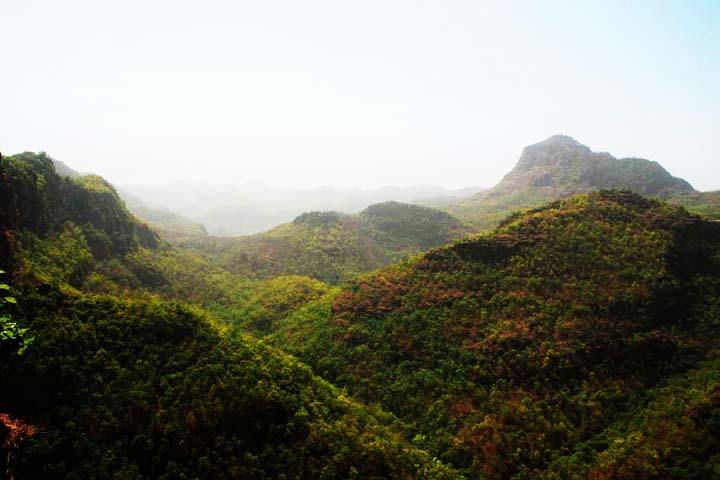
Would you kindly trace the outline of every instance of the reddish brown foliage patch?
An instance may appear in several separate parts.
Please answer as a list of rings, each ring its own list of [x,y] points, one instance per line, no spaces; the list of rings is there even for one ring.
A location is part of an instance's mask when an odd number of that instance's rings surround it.
[[[20,420],[14,419],[8,415],[0,412],[0,434],[4,439],[6,448],[10,448],[21,442],[25,439],[33,436],[36,432],[34,427]]]
[[[449,409],[450,413],[453,418],[460,418],[464,417],[477,410],[472,399],[466,397],[464,398],[457,398],[449,400]]]

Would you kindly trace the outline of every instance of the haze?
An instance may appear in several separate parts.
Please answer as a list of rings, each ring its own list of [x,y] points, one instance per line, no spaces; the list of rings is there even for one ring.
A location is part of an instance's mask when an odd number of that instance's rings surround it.
[[[311,1],[222,2],[138,1],[110,2],[5,0],[1,6],[0,48],[4,70],[0,80],[0,152],[45,151],[78,170],[95,172],[118,184],[159,183],[190,181],[230,184],[259,180],[286,187],[436,184],[448,188],[493,184],[516,163],[523,146],[563,132],[598,150],[653,159],[702,190],[720,188],[717,147],[720,112],[720,3],[713,1],[639,2]]]

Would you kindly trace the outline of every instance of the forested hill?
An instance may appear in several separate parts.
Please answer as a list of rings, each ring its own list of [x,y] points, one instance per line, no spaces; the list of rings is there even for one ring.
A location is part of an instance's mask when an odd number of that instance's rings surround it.
[[[440,249],[364,277],[283,319],[268,339],[300,357],[324,377],[366,402],[377,403],[402,418],[416,434],[417,443],[474,479],[643,478],[713,478],[720,469],[720,258],[720,222],[706,221],[680,208],[625,192],[610,191],[569,198],[507,219],[495,233]]]
[[[113,187],[100,177],[92,175],[73,178],[57,174],[52,160],[44,154],[25,153],[3,158],[0,162],[0,227],[2,231],[0,268],[11,269],[18,266],[9,261],[14,257],[10,252],[15,246],[30,243],[39,237],[58,237],[74,229],[72,241],[80,241],[80,235],[95,259],[104,259],[129,253],[141,247],[154,248],[158,247],[158,237],[149,227],[129,214]]]
[[[0,466],[5,474],[9,458],[14,478],[51,480],[90,478],[153,479],[168,478],[279,479],[343,479],[347,478],[454,479],[459,476],[404,439],[403,430],[392,417],[376,409],[368,409],[313,375],[310,369],[289,356],[267,347],[249,337],[220,335],[202,315],[183,306],[159,302],[130,302],[107,297],[62,294],[46,286],[39,290],[27,288],[18,290],[20,308],[11,313],[30,330],[35,339],[24,355],[3,358],[0,364],[0,414],[33,426],[20,445],[3,437],[7,423],[0,422]]]
[[[163,239],[172,241],[183,240],[190,237],[207,235],[207,231],[201,223],[193,221],[163,207],[149,207],[139,198],[123,190],[113,187],[119,198],[124,202],[125,206],[134,216],[150,225]],[[60,176],[69,177],[73,179],[79,179],[84,176],[63,162],[49,157],[45,153],[38,154],[26,153],[13,158],[23,158],[28,159],[44,157],[50,158],[56,173]]]
[[[47,155],[23,154],[4,158],[0,167],[0,269],[0,318],[0,472],[31,479],[115,478],[120,479],[230,478],[245,479],[465,479],[469,480],[597,478],[714,479],[720,466],[720,223],[630,191],[605,190],[566,198],[506,217],[492,234],[467,236],[469,229],[453,217],[437,210],[392,202],[374,205],[355,215],[313,211],[261,235],[231,239],[207,238],[192,244],[194,251],[162,241],[152,229],[129,212],[113,187],[97,176],[59,175]],[[668,198],[694,198],[702,208],[713,208],[706,198],[668,179]]]
[[[473,230],[445,212],[425,207],[395,202],[386,202],[370,206],[358,214],[350,215],[337,212],[311,212],[300,215],[293,222],[281,225],[263,233],[244,237],[224,238],[218,237],[196,238],[182,244],[203,254],[212,262],[245,278],[262,279],[291,274],[309,276],[326,282],[337,283],[355,274],[370,271],[412,254],[462,238],[470,234]]]
[[[568,136],[556,135],[524,149],[516,166],[493,188],[444,208],[452,214],[485,230],[493,228],[506,216],[518,210],[537,207],[546,202],[571,195],[604,189],[624,189],[643,195],[672,201],[702,213],[708,203],[712,202],[713,198],[695,190],[687,181],[674,177],[656,162],[638,158],[615,158],[610,153],[595,152]]]
[[[114,189],[99,177],[58,175],[46,155],[24,154],[3,158],[0,168],[0,223],[3,251],[0,285],[0,473],[15,479],[82,479],[87,478],[146,479],[211,478],[244,479],[416,479],[457,479],[459,475],[410,442],[403,424],[379,409],[366,407],[318,377],[301,362],[219,322],[221,310],[231,314],[245,296],[243,281],[159,240],[156,234],[127,211]],[[286,307],[305,299],[301,290]],[[302,278],[277,285],[304,285]],[[184,303],[161,300],[175,297]]]

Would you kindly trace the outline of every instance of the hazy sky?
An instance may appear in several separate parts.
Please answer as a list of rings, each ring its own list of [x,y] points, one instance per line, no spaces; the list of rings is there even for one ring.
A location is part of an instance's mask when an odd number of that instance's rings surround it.
[[[701,189],[720,189],[720,1],[571,1],[563,2],[401,1],[271,1],[143,1],[0,0],[0,151],[43,150],[79,170],[96,172],[119,184],[194,180],[229,183],[260,179],[287,186],[412,184],[432,183],[450,187],[480,184],[490,187],[515,164],[522,147],[556,133],[568,134],[595,150],[653,159]]]

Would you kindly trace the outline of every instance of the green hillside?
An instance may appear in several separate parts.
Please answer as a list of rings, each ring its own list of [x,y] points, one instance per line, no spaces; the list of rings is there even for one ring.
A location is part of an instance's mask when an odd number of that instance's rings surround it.
[[[137,296],[152,294],[192,301],[230,301],[230,297],[238,293],[240,282],[227,272],[210,265],[196,254],[173,248],[163,242],[152,229],[129,212],[113,187],[98,176],[70,176],[56,173],[52,160],[44,154],[25,153],[3,158],[0,168],[0,225],[3,235],[0,239],[0,268],[20,277],[35,278],[54,285],[67,285],[85,291]]]
[[[207,231],[203,225],[173,212],[165,208],[152,208],[147,206],[137,197],[125,191],[113,188],[128,210],[136,217],[149,225],[165,240],[177,241],[197,236],[207,235]],[[37,157],[46,157],[50,159],[57,175],[77,180],[86,175],[81,174],[63,162],[49,157],[44,153],[38,154],[27,153],[12,157],[29,159]]]
[[[366,402],[376,403],[400,417],[415,434],[415,443],[472,478],[710,478],[720,472],[720,431],[717,427],[720,353],[720,223],[703,220],[682,209],[624,192],[607,191],[567,199],[506,219],[495,233],[440,249],[364,277],[277,322],[278,330],[267,339],[307,362],[319,374]]]
[[[192,253],[164,244],[150,228],[132,216],[109,184],[94,176],[71,177],[57,174],[46,155],[24,154],[5,158],[0,166],[0,225],[2,229],[3,267],[11,272],[1,280],[0,317],[0,471],[15,478],[60,479],[101,478],[131,479],[212,478],[334,479],[357,478],[453,479],[459,476],[407,440],[404,426],[388,413],[361,405],[318,377],[297,360],[246,335],[230,331],[217,320],[234,318],[236,311],[262,322],[322,296],[328,287],[311,279],[287,278],[259,284],[249,284]],[[167,302],[175,297],[184,303]]]
[[[672,176],[657,162],[636,158],[616,158],[608,153],[592,151],[572,138],[564,135],[556,135],[524,149],[516,166],[493,188],[443,208],[452,214],[484,230],[489,230],[495,227],[508,215],[516,211],[537,207],[547,202],[572,195],[605,189],[623,189],[647,196],[668,200],[675,204],[684,205],[699,213],[719,214],[718,209],[712,206],[713,197],[697,191],[686,181]]]
[[[335,212],[311,212],[300,215],[293,222],[281,225],[263,233],[244,237],[222,238],[217,237],[199,238],[183,243],[183,245],[203,254],[220,266],[244,278],[265,279],[285,275],[301,275],[332,283],[337,283],[355,274],[370,271],[431,247],[449,243],[471,233],[470,229],[446,213],[425,207],[395,202],[387,202],[371,206],[354,216]]]
[[[0,470],[21,478],[194,478],[541,479],[596,478],[705,479],[720,475],[720,223],[627,191],[602,191],[563,199],[504,219],[492,235],[474,236],[454,217],[436,210],[392,202],[374,205],[356,215],[312,211],[265,233],[249,237],[192,239],[190,249],[167,243],[129,212],[113,187],[97,176],[61,176],[45,154],[5,157],[0,166],[0,268],[9,272],[0,279]],[[693,198],[698,212],[712,214],[713,194],[683,193],[681,184],[670,181],[669,200]]]
[[[59,174],[52,168],[58,164],[45,155],[28,153],[2,159],[0,183],[0,226],[3,232],[0,247],[6,254],[0,258],[0,267],[21,279],[37,279],[58,287],[71,287],[80,291],[133,298],[177,300],[198,305],[223,322],[253,329],[254,322],[267,323],[256,318],[269,310],[257,307],[265,302],[269,292],[277,290],[274,300],[283,297],[282,303],[288,309],[298,307],[314,297],[305,297],[293,287],[318,283],[308,278],[264,279],[256,280],[234,274],[201,254],[162,242],[151,228],[131,214],[113,188],[99,177]]]
[[[93,258],[99,260],[128,253],[142,247],[155,249],[158,245],[158,236],[145,224],[138,221],[129,214],[112,186],[99,177],[91,175],[77,178],[73,178],[56,173],[51,159],[44,154],[23,153],[18,155],[3,158],[0,165],[0,227],[5,234],[0,241],[3,263],[12,258],[11,248],[35,241],[37,237],[60,237],[71,230],[76,229],[69,241],[77,241],[82,236]],[[80,258],[66,258],[65,261],[80,262]],[[24,236],[26,232],[32,232],[32,236]],[[7,269],[13,265],[1,265]]]
[[[0,410],[37,427],[14,453],[11,467],[16,478],[78,479],[83,478],[236,478],[240,479],[321,478],[457,478],[452,472],[404,441],[401,429],[389,415],[362,406],[312,374],[309,368],[290,357],[262,345],[248,337],[221,336],[202,315],[178,305],[159,302],[128,302],[106,297],[65,295],[48,288],[41,290],[19,290],[20,310],[13,312],[29,329],[36,339],[24,355],[4,360],[0,367]]]

